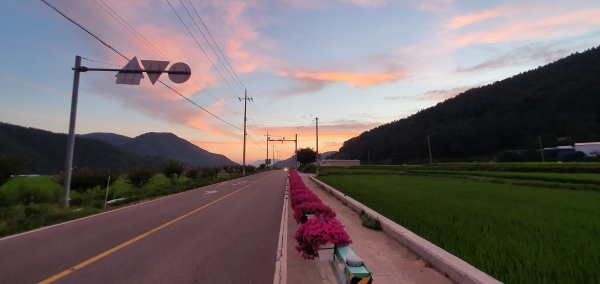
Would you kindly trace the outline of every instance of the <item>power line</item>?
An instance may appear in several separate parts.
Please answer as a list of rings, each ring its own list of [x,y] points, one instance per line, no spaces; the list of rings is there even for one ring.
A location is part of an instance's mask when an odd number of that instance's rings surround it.
[[[108,63],[100,61],[98,61],[90,59],[83,57],[81,58],[88,61],[104,64],[105,64],[109,65],[122,67],[124,65],[120,65]]]
[[[118,22],[131,33],[149,48],[160,57],[169,61],[173,61],[163,53],[140,33],[134,28],[124,19],[115,11],[107,4],[102,0],[100,0],[111,12],[107,10],[95,0],[92,0],[97,4],[114,19]],[[203,86],[196,81],[195,79],[191,78],[192,81],[203,91],[213,98],[216,102],[221,103],[235,115],[239,115],[240,114],[231,108],[221,100],[218,99]],[[117,16],[120,20],[116,19]]]
[[[79,27],[95,38],[100,42],[118,54],[122,57],[129,61],[129,58],[122,54],[95,35],[73,20],[53,6],[44,0],[40,0],[49,6],[65,18]],[[188,101],[214,117],[239,130],[241,129],[224,120],[202,107],[197,104],[184,96],[160,80],[157,81],[162,84]]]
[[[133,35],[137,38],[144,44],[163,59],[169,59],[165,56],[160,54],[156,51],[154,46],[149,46],[152,44],[148,42],[143,40],[142,41],[141,35],[136,31],[112,9],[104,2],[100,0],[112,13],[110,12],[99,3],[98,4],[97,0],[92,0],[108,14],[122,26],[126,29]],[[115,15],[112,14],[114,13]],[[114,16],[116,15],[117,17]],[[116,18],[118,17],[119,19]]]
[[[265,151],[250,135],[246,135],[262,150]]]
[[[201,46],[193,34],[187,26],[179,15],[171,4],[169,0],[167,0],[168,3],[174,12],[196,43],[201,50],[219,74],[236,96],[238,96],[234,89],[233,89],[229,83],[222,74],[211,59],[210,58],[205,51]]]
[[[181,5],[183,6],[186,12],[197,28],[198,30],[201,34],[212,50],[215,55],[219,60],[230,76],[242,91],[245,89],[241,87],[236,80],[229,70],[225,65],[212,46],[196,22],[193,17],[188,10],[181,0],[180,1]]]
[[[205,40],[215,55],[221,63],[231,77],[238,86],[244,92],[246,87],[242,88],[243,84],[239,78],[236,73],[227,60],[227,59],[210,33],[210,32],[202,20],[199,14],[191,2],[191,0],[189,2],[198,17],[199,18],[216,45],[224,59],[226,60],[229,66],[235,75],[235,77],[233,76],[225,64],[221,58],[216,52],[212,45],[210,43],[205,35],[199,27],[197,23],[187,8],[184,4],[182,0],[180,0],[181,5],[183,6],[186,12]],[[257,114],[258,119],[260,120],[260,115],[259,117],[258,112],[256,109],[254,110]],[[239,81],[240,80],[240,84],[236,81],[236,77]],[[252,117],[250,115],[250,120],[254,121]],[[214,68],[218,70],[216,66],[213,64]],[[208,59],[208,55],[203,51],[207,57]],[[266,131],[266,129],[263,123],[263,127]],[[187,25],[186,28],[187,30]],[[188,31],[189,33],[189,28]],[[239,85],[241,84],[242,86]]]
[[[98,37],[70,18],[53,6],[44,0],[40,0],[43,2],[74,24],[76,25],[95,38],[99,41],[104,45],[123,57],[126,58],[126,57],[111,46],[107,44],[107,43],[103,41]]]
[[[192,0],[188,0],[193,9],[200,20],[203,26],[204,26],[212,40],[217,47],[223,58],[224,58],[228,65],[235,75],[240,84],[246,89],[246,88],[229,62],[217,43],[216,42],[214,38],[200,16],[195,7],[191,1]]]

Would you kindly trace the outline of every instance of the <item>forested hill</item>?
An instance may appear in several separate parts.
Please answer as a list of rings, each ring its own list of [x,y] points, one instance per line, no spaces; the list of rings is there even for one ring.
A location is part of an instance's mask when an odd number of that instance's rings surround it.
[[[0,155],[18,156],[26,161],[26,168],[22,171],[27,174],[57,174],[64,170],[67,142],[67,134],[51,132],[39,129],[24,127],[0,122]],[[88,167],[127,171],[132,168],[142,166],[152,166],[157,167],[164,163],[167,159],[154,157],[142,157],[122,150],[108,143],[93,139],[89,139],[76,136],[74,152],[73,167]]]
[[[366,163],[369,150],[372,162],[383,162],[402,163],[422,159],[428,159],[427,135],[430,135],[432,152],[435,158],[464,158],[486,156],[492,157],[503,150],[539,148],[538,136],[541,136],[545,147],[564,145],[573,145],[573,143],[600,141],[600,46],[581,53],[576,53],[552,63],[486,86],[471,89],[461,94],[406,118],[377,127],[345,142],[339,151],[338,158],[359,159]]]
[[[94,133],[79,135],[82,137],[95,139],[107,142],[119,148],[119,149],[145,157],[156,156],[188,162],[192,166],[209,166],[238,165],[223,155],[209,152],[195,145],[190,142],[171,133],[160,133],[150,132],[138,136],[134,138],[111,133]]]

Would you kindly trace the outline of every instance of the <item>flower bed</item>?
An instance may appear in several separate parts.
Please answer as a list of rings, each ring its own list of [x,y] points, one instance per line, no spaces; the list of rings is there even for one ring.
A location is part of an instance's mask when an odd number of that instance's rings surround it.
[[[295,171],[291,170],[289,178],[290,190],[290,203],[294,213],[294,218],[297,223],[304,222],[298,229],[293,237],[297,242],[295,249],[302,254],[302,258],[311,260],[318,256],[318,250],[323,246],[327,244],[333,244],[337,247],[342,247],[353,243],[340,222],[336,218],[335,212],[321,201],[317,196],[306,187],[301,178]],[[307,214],[314,214],[315,218],[305,221]]]

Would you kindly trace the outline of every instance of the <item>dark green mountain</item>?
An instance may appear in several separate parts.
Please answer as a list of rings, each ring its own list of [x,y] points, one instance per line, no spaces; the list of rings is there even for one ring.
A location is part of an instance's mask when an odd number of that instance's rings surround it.
[[[67,135],[33,128],[29,128],[0,122],[0,154],[15,155],[24,158],[27,163],[27,168],[23,171],[28,174],[57,174],[64,169],[66,153]],[[75,142],[73,166],[80,167],[90,167],[126,171],[134,167],[147,165],[156,166],[161,165],[165,160],[161,158],[146,158],[122,150],[108,143],[99,140],[76,137]]]
[[[600,48],[593,48],[582,53],[576,53],[552,63],[486,86],[471,89],[455,97],[403,119],[377,127],[345,142],[336,158],[359,159],[364,163],[368,160],[368,150],[373,162],[388,163],[404,163],[428,158],[427,135],[430,135],[433,158],[466,159],[472,157],[493,157],[504,150],[519,149],[530,150],[539,148],[538,136],[542,137],[544,147],[564,145],[572,145],[577,142],[589,142],[600,141]]]
[[[160,157],[188,162],[191,166],[207,166],[238,165],[223,155],[212,153],[205,150],[171,133],[157,133],[151,132],[132,138],[111,133],[93,133],[82,135],[79,137],[91,138],[101,140],[109,143],[124,151],[136,154],[143,157]]]

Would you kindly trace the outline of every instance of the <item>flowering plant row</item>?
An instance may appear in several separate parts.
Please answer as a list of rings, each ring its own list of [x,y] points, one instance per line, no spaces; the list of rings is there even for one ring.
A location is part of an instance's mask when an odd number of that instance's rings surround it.
[[[290,189],[290,203],[294,213],[294,218],[297,223],[303,223],[295,233],[294,238],[297,242],[295,249],[302,254],[303,259],[313,259],[318,255],[318,251],[322,245],[329,243],[339,247],[346,246],[352,242],[342,224],[335,218],[336,214],[331,208],[327,206],[311,191],[306,187],[301,178],[296,172],[292,170],[289,177]],[[308,220],[305,217],[310,214],[314,214],[315,218]]]

